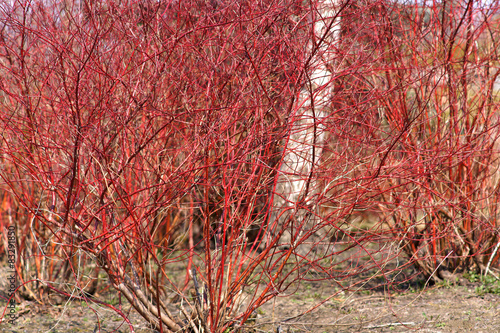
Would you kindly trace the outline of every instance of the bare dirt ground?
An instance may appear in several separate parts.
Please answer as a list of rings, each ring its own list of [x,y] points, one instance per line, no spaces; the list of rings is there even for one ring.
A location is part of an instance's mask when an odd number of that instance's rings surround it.
[[[383,290],[360,290],[350,293],[341,293],[331,298],[316,310],[304,315],[298,316],[332,294],[332,287],[326,282],[306,284],[297,294],[290,297],[279,298],[257,309],[255,318],[239,332],[409,332],[500,332],[500,295],[496,293],[489,293],[479,281],[474,283],[462,278],[457,284],[444,283],[423,289],[409,287],[401,293],[390,293]],[[34,302],[24,301],[18,304],[17,311],[18,318],[14,325],[4,322],[0,323],[0,332],[130,332],[128,325],[114,312],[97,304],[86,304],[79,301],[68,302],[55,298],[42,305]],[[155,332],[128,306],[123,306],[123,312],[129,314],[129,318],[136,332],[143,333],[151,333]],[[2,275],[1,292],[4,297],[5,283]],[[6,302],[2,301],[2,311]],[[110,298],[110,302],[117,301]]]
[[[381,291],[374,292],[366,291],[361,291],[348,295],[343,295],[328,301],[319,309],[311,313],[289,321],[283,321],[294,316],[321,299],[320,290],[311,289],[309,294],[305,293],[289,299],[279,299],[273,304],[269,304],[263,307],[265,313],[258,320],[270,322],[260,330],[270,332],[280,326],[284,332],[405,332],[409,331],[426,332],[500,332],[500,295],[476,293],[476,288],[482,288],[471,283],[464,285],[455,285],[443,284],[432,287],[425,290],[413,291],[390,295]]]

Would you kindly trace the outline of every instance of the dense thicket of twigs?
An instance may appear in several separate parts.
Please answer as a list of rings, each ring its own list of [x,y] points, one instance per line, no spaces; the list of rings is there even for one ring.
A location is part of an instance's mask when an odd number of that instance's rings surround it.
[[[18,1],[0,3],[0,175],[1,229],[16,225],[18,253],[17,267],[23,295],[42,302],[49,291],[90,301],[104,276],[152,326],[164,332],[184,330],[218,332],[244,324],[258,306],[278,295],[293,294],[297,283],[311,279],[330,279],[338,289],[353,287],[346,280],[363,272],[383,276],[390,285],[388,267],[399,272],[404,266],[385,266],[390,259],[403,255],[425,276],[440,280],[440,270],[473,270],[495,274],[499,261],[499,178],[498,46],[500,42],[498,4],[459,0],[428,4],[376,0],[308,2],[289,0],[243,1]],[[183,299],[180,317],[169,312],[174,299]],[[307,167],[286,165],[294,158]],[[182,279],[169,268],[183,268]],[[321,33],[314,26],[320,22],[328,28]],[[328,73],[321,82],[315,76],[318,71]],[[288,193],[290,186],[300,185],[300,192]],[[329,11],[323,10],[324,3],[332,3]]]

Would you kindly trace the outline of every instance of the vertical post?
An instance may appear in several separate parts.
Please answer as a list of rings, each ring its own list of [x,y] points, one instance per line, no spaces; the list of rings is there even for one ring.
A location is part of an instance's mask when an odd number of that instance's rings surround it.
[[[281,240],[281,244],[295,247],[303,232],[307,229],[311,229],[317,221],[314,217],[314,212],[317,208],[312,199],[315,192],[314,171],[320,160],[325,138],[325,126],[324,121],[327,117],[331,106],[330,99],[332,88],[334,60],[340,33],[340,21],[336,12],[340,10],[340,0],[321,0],[311,2],[311,38],[309,45],[310,58],[306,65],[305,82],[293,113],[288,120],[289,133],[284,148],[275,194],[273,200],[273,214],[271,218],[271,228],[283,228],[287,229]]]

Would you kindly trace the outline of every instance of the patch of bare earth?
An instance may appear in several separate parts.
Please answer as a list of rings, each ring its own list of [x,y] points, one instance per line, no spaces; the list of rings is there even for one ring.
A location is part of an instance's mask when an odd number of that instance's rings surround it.
[[[327,287],[311,288],[291,298],[278,299],[274,302],[266,305],[260,309],[255,327],[256,331],[267,332],[403,332],[411,331],[432,332],[500,332],[500,295],[490,294],[478,296],[475,291],[475,284],[465,285],[441,285],[429,288],[423,291],[392,294],[381,291],[374,292],[362,291],[351,294],[342,294],[329,300],[320,308],[302,316],[296,317],[309,308],[328,293]]]
[[[405,332],[409,331],[428,332],[500,332],[500,295],[496,294],[477,295],[476,288],[480,285],[461,279],[460,284],[442,283],[423,290],[417,288],[395,293],[380,288],[373,290],[359,290],[355,292],[341,292],[330,298],[320,307],[304,314],[307,310],[335,293],[335,286],[327,282],[316,282],[303,285],[297,293],[288,297],[280,297],[258,309],[252,319],[238,332]],[[68,301],[55,296],[50,296],[43,305],[32,301],[23,301],[18,304],[16,309],[18,317],[13,326],[4,320],[0,325],[0,332],[131,332],[128,324],[112,310],[95,303],[86,303],[79,301]],[[151,333],[156,332],[124,302],[122,310],[128,317],[135,331],[139,333]],[[5,297],[6,285],[5,269],[0,276],[0,296]],[[104,300],[116,305],[118,300],[116,295],[111,292]],[[1,299],[2,311],[5,309],[6,301]]]

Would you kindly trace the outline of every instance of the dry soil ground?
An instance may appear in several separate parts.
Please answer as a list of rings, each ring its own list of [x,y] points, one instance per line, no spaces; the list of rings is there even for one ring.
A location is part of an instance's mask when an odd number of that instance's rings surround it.
[[[473,283],[462,278],[460,284],[452,284],[446,283],[435,285],[424,290],[411,288],[401,293],[389,294],[383,290],[360,290],[356,292],[339,294],[329,300],[321,307],[303,316],[295,317],[332,293],[331,288],[327,283],[318,283],[307,285],[297,294],[288,298],[280,298],[259,308],[254,319],[242,332],[405,332],[409,331],[426,332],[500,332],[500,295],[495,293],[485,293],[481,283]],[[42,305],[32,302],[24,301],[17,306],[18,318],[13,326],[4,321],[0,325],[0,332],[130,332],[128,327],[119,316],[107,309],[94,304],[90,306],[81,302],[55,303]],[[129,317],[136,331],[142,333],[153,333],[146,323],[132,311]],[[0,287],[4,290],[5,286],[2,281]]]

